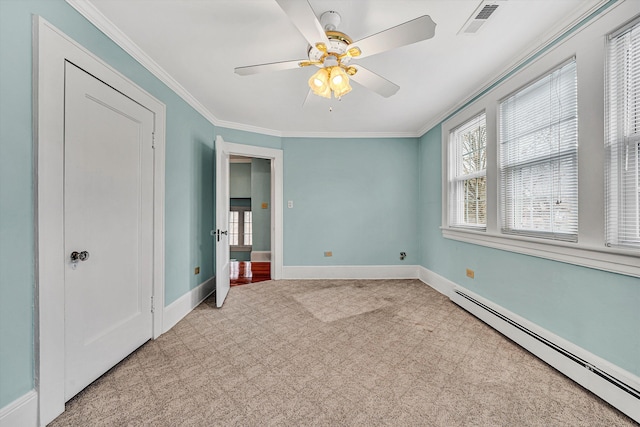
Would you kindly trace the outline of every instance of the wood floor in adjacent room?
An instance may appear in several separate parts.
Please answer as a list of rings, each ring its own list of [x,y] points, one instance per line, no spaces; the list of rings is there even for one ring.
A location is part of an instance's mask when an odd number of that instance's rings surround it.
[[[215,309],[215,299],[208,299],[158,340],[150,341],[67,403],[65,411],[51,426],[379,426],[633,426],[635,422],[450,302],[447,298],[417,280],[312,280],[308,281],[271,281],[232,287],[222,309]]]
[[[230,261],[230,285],[235,286],[252,283],[256,283],[270,280],[271,278],[270,274],[271,264],[270,262],[241,261]]]

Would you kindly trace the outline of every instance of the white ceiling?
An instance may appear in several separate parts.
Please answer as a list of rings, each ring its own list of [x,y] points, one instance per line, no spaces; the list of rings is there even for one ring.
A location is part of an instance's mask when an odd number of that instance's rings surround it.
[[[217,125],[285,136],[419,136],[484,86],[492,82],[526,56],[603,1],[599,0],[503,0],[495,13],[476,35],[456,34],[480,4],[480,0],[309,0],[317,16],[328,10],[336,10],[343,18],[338,29],[357,40],[428,13],[437,24],[434,38],[373,56],[353,61],[399,85],[400,89],[393,97],[385,98],[353,83],[353,91],[339,100],[327,100],[313,95],[304,103],[308,91],[307,80],[316,69],[311,67],[247,76],[235,75],[234,68],[238,66],[302,59],[306,57],[307,43],[274,0],[67,0],[77,8],[93,10],[93,21],[104,30],[112,24],[123,33],[124,37],[112,28],[108,32],[130,50],[139,48],[145,60],[157,67],[158,73],[182,86],[180,92]]]

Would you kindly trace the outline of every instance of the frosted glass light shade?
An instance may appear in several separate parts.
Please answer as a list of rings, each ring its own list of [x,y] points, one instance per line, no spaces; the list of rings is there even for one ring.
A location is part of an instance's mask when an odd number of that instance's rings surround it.
[[[331,69],[329,80],[329,86],[333,91],[334,97],[339,98],[344,95],[350,92],[352,89],[350,85],[348,76],[344,70],[340,66],[336,66]]]
[[[327,98],[331,98],[331,89],[329,83],[329,71],[325,68],[321,68],[309,79],[308,83],[310,88],[314,94]]]

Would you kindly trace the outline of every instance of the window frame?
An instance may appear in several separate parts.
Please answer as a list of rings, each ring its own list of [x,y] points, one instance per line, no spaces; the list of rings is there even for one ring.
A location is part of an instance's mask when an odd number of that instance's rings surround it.
[[[636,128],[631,135],[624,134],[625,122],[630,121],[629,113],[631,100],[623,95],[622,99],[616,98],[617,107],[612,105],[612,93],[616,90],[623,93],[628,91],[628,82],[620,82],[619,76],[613,76],[611,69],[611,50],[617,43],[617,39],[624,36],[633,30],[640,32],[640,15],[619,29],[610,33],[607,38],[606,48],[605,99],[605,148],[607,156],[605,166],[606,195],[605,218],[606,227],[605,232],[606,244],[611,247],[626,248],[640,250],[640,172],[640,129]],[[634,96],[635,106],[637,116],[634,122],[636,126],[640,126],[640,88],[636,87]],[[635,223],[637,236],[630,237],[626,235],[628,223]],[[623,163],[628,168],[630,157],[633,161],[631,171],[621,173]],[[632,205],[631,213],[627,219],[628,205]],[[617,84],[622,84],[622,89],[613,85],[614,77]],[[640,42],[638,43],[636,55],[640,52]],[[637,64],[640,64],[640,58],[636,58]],[[636,71],[636,75],[640,75],[640,69]],[[617,98],[621,93],[614,93]],[[635,172],[635,182],[632,181]],[[628,77],[625,72],[624,78]]]
[[[451,227],[466,228],[482,231],[486,230],[486,206],[487,202],[486,191],[486,182],[487,168],[486,161],[487,155],[486,138],[486,111],[484,109],[461,123],[449,131],[448,153],[449,163],[449,170],[448,177],[449,183],[447,191],[449,192],[449,223]],[[484,121],[485,137],[484,145],[475,151],[484,150],[485,162],[484,169],[478,170],[472,173],[465,173],[458,171],[462,166],[463,161],[462,157],[468,153],[461,153],[460,141],[458,138],[461,130],[469,127],[476,121]],[[484,196],[485,212],[485,223],[472,223],[464,221],[464,213],[467,200],[464,195],[464,183],[468,180],[484,178],[485,182],[485,192]],[[458,219],[453,220],[454,217]]]
[[[605,128],[605,81],[606,39],[612,33],[640,17],[630,4],[622,3],[614,8],[572,32],[570,37],[563,36],[562,41],[549,44],[531,52],[525,59],[521,59],[492,82],[488,83],[477,92],[451,109],[440,122],[441,166],[441,233],[444,238],[631,276],[640,278],[640,250],[605,246],[605,178],[604,174],[605,156],[604,146]],[[498,117],[498,102],[512,93],[534,81],[575,55],[578,72],[578,200],[579,218],[577,243],[501,233],[501,220],[499,212],[499,175],[497,134],[499,126]],[[485,231],[451,226],[449,222],[449,158],[448,154],[449,132],[482,110],[486,110],[487,136],[487,225]]]
[[[564,162],[573,163],[575,178],[579,181],[578,167],[579,163],[578,156],[578,148],[580,135],[577,127],[579,122],[577,104],[578,92],[576,86],[576,115],[573,119],[576,123],[576,141],[575,149],[567,149],[553,153],[531,155],[527,160],[505,164],[504,145],[502,128],[504,124],[502,106],[507,102],[545,80],[552,77],[556,72],[561,72],[564,68],[573,64],[576,82],[577,82],[577,58],[572,57],[548,70],[521,87],[511,92],[497,102],[496,108],[498,117],[497,146],[499,181],[499,209],[501,233],[507,235],[527,236],[536,239],[545,239],[578,242],[579,212],[576,212],[576,233],[567,233],[550,230],[537,230],[533,228],[515,224],[517,215],[510,210],[519,210],[518,206],[524,206],[523,198],[515,198],[508,194],[508,189],[504,187],[507,182],[506,173],[521,172],[534,167],[548,165],[553,168],[560,165]],[[575,188],[575,210],[579,205],[579,189]],[[550,209],[549,221],[553,225],[553,205]],[[535,130],[536,132],[551,129],[553,125]],[[553,196],[553,187],[547,196]],[[514,222],[510,224],[509,217],[511,215]],[[517,134],[516,139],[523,135]],[[535,200],[534,195],[530,199]],[[517,178],[512,178],[515,182]]]
[[[239,212],[238,233],[238,241],[244,242],[244,212],[251,212],[252,210],[251,206],[230,206],[230,212]],[[237,252],[248,252],[252,251],[252,245],[230,245],[230,251]],[[229,238],[230,240],[231,236],[230,234]]]

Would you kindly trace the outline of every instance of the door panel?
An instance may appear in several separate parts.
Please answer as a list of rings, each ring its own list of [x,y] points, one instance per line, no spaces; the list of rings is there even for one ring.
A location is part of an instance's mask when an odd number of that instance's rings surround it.
[[[221,308],[230,288],[230,265],[229,238],[228,234],[229,214],[229,152],[226,144],[222,138],[218,136],[215,142],[216,164],[216,263],[216,306]]]
[[[65,223],[65,400],[69,399],[149,339],[152,334],[151,298],[152,294],[153,193],[153,113],[75,66],[67,62],[65,81],[65,186],[64,205]],[[74,252],[88,251],[89,257],[84,261],[72,262],[69,255]]]

